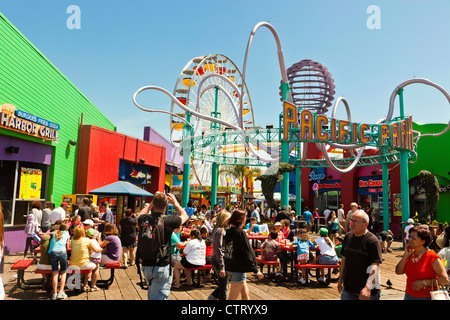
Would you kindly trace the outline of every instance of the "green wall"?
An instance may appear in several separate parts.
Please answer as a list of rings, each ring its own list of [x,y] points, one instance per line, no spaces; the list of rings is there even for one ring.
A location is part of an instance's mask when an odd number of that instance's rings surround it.
[[[422,170],[426,170],[434,174],[437,178],[440,185],[447,186],[450,182],[450,131],[441,136],[440,137],[424,137],[420,138],[417,148],[418,157],[417,162],[413,164],[409,164],[409,178],[411,179],[418,176],[419,172]],[[439,201],[437,205],[437,220],[440,222],[450,222],[450,192],[444,192],[439,194]],[[413,122],[413,130],[417,130],[423,134],[433,134],[442,132],[447,126],[447,124],[421,124]]]
[[[77,148],[68,144],[69,139],[78,141],[78,133],[83,113],[83,124],[90,124],[115,131],[115,125],[108,119],[17,29],[4,15],[0,13],[0,104],[11,103],[18,109],[25,111],[60,125],[59,135],[59,142],[43,142],[42,140],[8,130],[0,128],[0,135],[11,135],[40,143],[50,144],[54,146],[53,163],[50,170],[47,200],[53,195],[54,204],[59,205],[63,194],[70,194],[74,192],[76,183]]]

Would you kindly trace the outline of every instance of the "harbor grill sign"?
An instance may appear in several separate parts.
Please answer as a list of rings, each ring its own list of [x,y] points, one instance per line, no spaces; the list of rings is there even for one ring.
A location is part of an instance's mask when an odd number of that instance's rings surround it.
[[[3,104],[0,108],[0,127],[40,138],[45,140],[58,141],[58,135],[59,125],[26,112],[16,109],[12,104]]]
[[[385,147],[400,150],[414,151],[412,120],[412,116],[395,118],[387,123],[373,124],[359,123],[329,118],[323,114],[316,114],[306,109],[299,109],[290,102],[284,101],[283,120],[283,140],[293,142],[319,142],[364,145],[378,147]]]

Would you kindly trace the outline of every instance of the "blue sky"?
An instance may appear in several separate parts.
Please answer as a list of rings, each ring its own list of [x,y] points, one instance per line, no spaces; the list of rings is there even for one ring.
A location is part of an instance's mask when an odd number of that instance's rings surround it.
[[[83,0],[16,0],[1,2],[0,11],[113,122],[121,133],[142,138],[144,126],[150,125],[168,138],[170,118],[166,115],[144,113],[132,104],[132,95],[139,88],[146,85],[156,85],[172,91],[178,76],[185,64],[193,57],[220,52],[229,57],[242,69],[245,51],[251,28],[260,21],[270,21],[279,34],[287,67],[303,59],[312,59],[325,65],[333,75],[336,87],[335,97],[344,96],[350,104],[353,122],[374,123],[387,114],[390,95],[399,83],[414,77],[426,78],[437,83],[450,92],[450,18],[450,0],[426,0],[324,0],[320,1],[302,0],[267,1],[263,0],[193,1],[163,1],[141,0],[125,1]],[[280,74],[275,43],[268,29],[260,29],[255,36],[249,57],[246,80],[252,98],[256,125],[277,124],[277,117],[281,110],[279,95]],[[416,84],[405,89],[405,112],[421,123],[447,123],[450,115],[449,104],[443,95],[434,88]],[[160,93],[153,93],[139,100],[147,107],[169,110],[170,104],[168,97]],[[71,15],[65,12],[70,5],[77,5],[81,11],[81,30],[69,30],[65,22]],[[370,4],[380,7],[381,29],[373,30],[367,28],[366,22],[371,15],[366,12]],[[340,105],[338,118],[346,119],[344,107]]]

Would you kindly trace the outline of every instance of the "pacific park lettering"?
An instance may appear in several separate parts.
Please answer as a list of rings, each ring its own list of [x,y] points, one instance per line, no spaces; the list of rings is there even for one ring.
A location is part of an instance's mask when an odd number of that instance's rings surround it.
[[[389,123],[373,124],[359,123],[329,118],[323,114],[316,114],[306,109],[299,111],[296,106],[284,100],[283,127],[283,139],[292,141],[294,139],[305,142],[327,142],[349,144],[370,145],[378,147],[390,147],[395,149],[414,150],[412,122],[412,116],[391,121]],[[289,134],[295,131],[297,133],[295,137]],[[294,124],[299,124],[295,129],[290,126]]]

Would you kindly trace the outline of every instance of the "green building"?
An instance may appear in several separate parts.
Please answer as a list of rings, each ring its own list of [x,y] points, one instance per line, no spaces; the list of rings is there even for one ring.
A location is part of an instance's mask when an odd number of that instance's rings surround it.
[[[76,88],[7,18],[0,12],[0,166],[0,199],[7,227],[21,225],[23,234],[24,217],[29,211],[31,202],[37,200],[51,200],[56,206],[60,205],[63,194],[72,194],[76,191],[79,128],[81,124],[86,125],[90,124],[116,132],[116,126]]]
[[[420,138],[417,148],[418,157],[417,162],[409,164],[409,173],[412,201],[411,209],[413,214],[422,210],[426,205],[426,199],[424,193],[413,187],[419,184],[418,177],[420,170],[427,170],[436,176],[440,187],[439,198],[437,205],[437,221],[442,222],[450,222],[450,131],[440,136],[425,136]],[[434,134],[442,132],[447,126],[447,124],[421,124],[413,122],[413,129],[421,132],[421,134]]]

